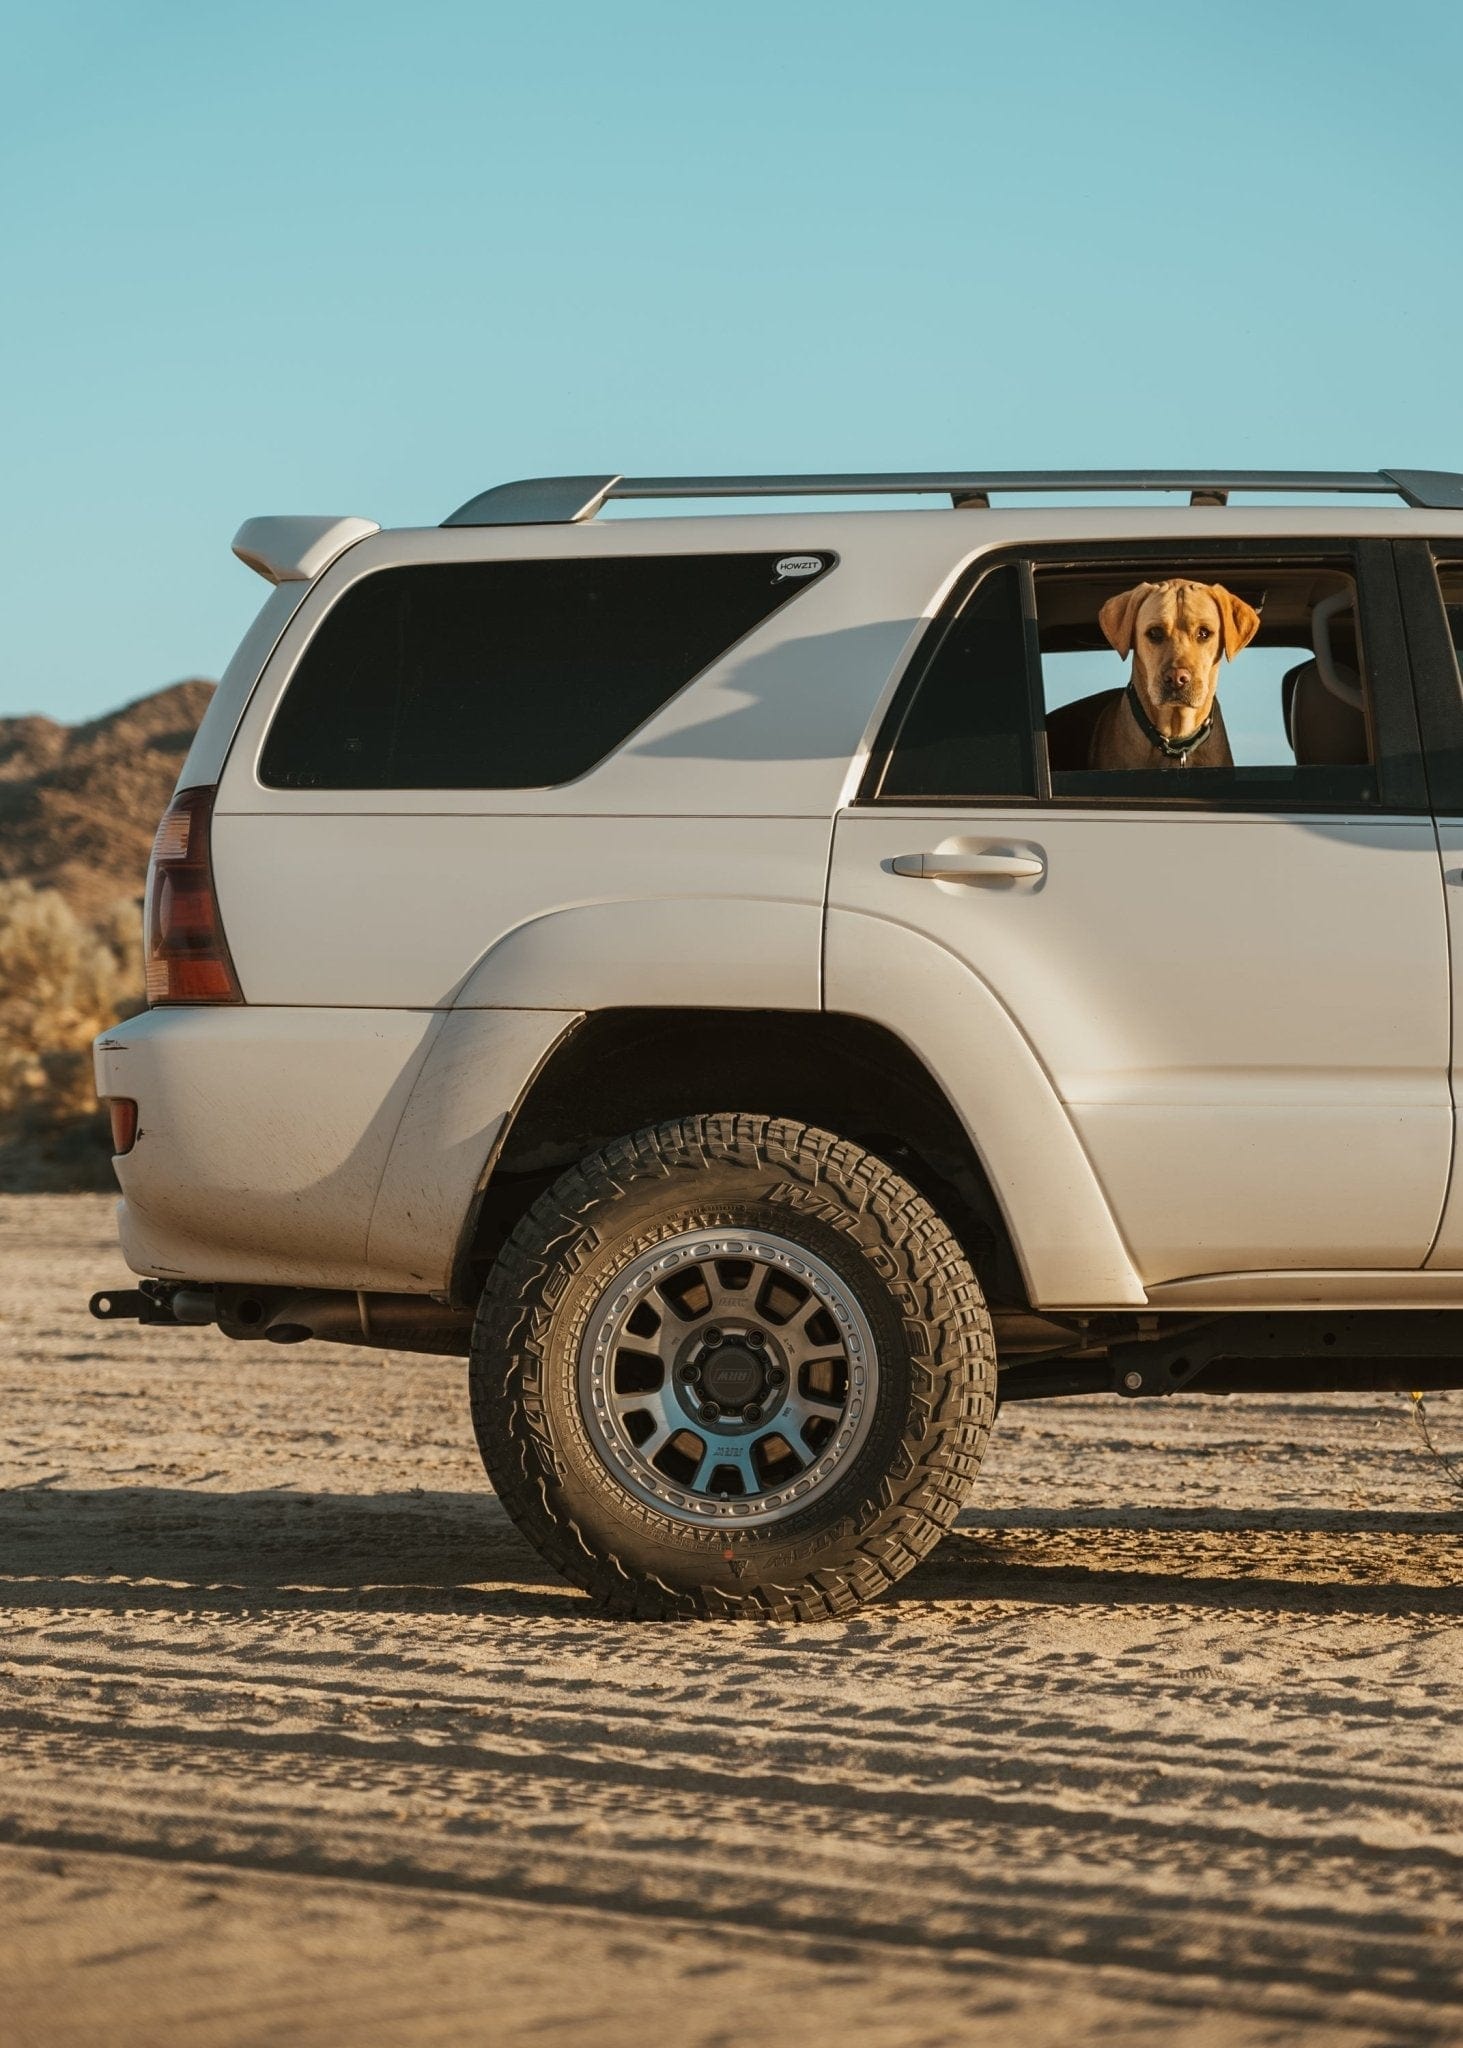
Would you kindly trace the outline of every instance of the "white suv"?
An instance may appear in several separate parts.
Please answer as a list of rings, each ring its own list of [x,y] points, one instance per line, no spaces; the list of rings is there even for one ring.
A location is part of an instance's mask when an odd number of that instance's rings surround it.
[[[1463,1384],[1463,1177],[1455,1168],[1455,989],[1463,969],[1463,476],[1397,471],[1341,475],[1131,473],[540,480],[487,491],[436,529],[384,532],[360,518],[251,520],[235,550],[275,586],[216,693],[159,831],[149,883],[149,1010],[98,1041],[98,1087],[113,1109],[123,1249],[142,1286],[95,1297],[94,1311],[284,1342],[311,1336],[467,1355],[481,1453],[508,1512],[555,1566],[620,1611],[830,1616],[888,1585],[930,1548],[966,1499],[998,1401],[1087,1392]],[[1097,614],[1126,585],[1175,577],[1222,582],[1262,623],[1221,687],[1235,765],[1161,772],[1093,767],[1071,737],[1124,683]],[[948,508],[596,519],[606,500],[923,495]],[[1190,492],[1160,508],[1034,510],[992,495]],[[1260,509],[1227,501],[1265,492],[1326,503]]]

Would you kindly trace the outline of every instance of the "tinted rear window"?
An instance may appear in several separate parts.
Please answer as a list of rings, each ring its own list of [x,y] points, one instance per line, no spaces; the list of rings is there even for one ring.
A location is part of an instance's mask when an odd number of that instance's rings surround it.
[[[757,554],[444,564],[382,570],[353,585],[329,612],[306,649],[267,735],[259,772],[268,787],[313,789],[462,789],[547,787],[586,773],[736,641],[828,570],[833,556]]]

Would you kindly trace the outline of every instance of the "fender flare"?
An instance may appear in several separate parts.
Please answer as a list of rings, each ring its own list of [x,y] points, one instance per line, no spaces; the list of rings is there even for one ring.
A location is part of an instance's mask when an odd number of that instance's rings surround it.
[[[730,895],[614,899],[564,907],[527,921],[501,936],[469,973],[455,996],[454,1009],[494,1008],[591,1010],[628,1007],[720,1007],[818,1009],[822,913],[819,902]]]
[[[562,1010],[474,1009],[446,1013],[403,1109],[377,1190],[367,1229],[366,1258],[374,1289],[441,1293],[449,1288],[462,1229],[519,1104],[559,1040],[579,1022],[582,1013]]]
[[[1148,1299],[1097,1175],[1049,1075],[1005,1006],[963,961],[923,933],[874,913],[835,908],[826,917],[825,967],[827,1007],[867,1018],[897,1035],[937,1080],[962,1123],[999,1204],[1034,1307],[1054,1308],[1143,1307]]]

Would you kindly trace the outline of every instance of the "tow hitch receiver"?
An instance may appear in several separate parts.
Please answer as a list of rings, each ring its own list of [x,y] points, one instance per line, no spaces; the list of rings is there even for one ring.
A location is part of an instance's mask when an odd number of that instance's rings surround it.
[[[89,1307],[92,1317],[101,1320],[125,1320],[154,1325],[207,1324],[216,1319],[213,1289],[180,1287],[160,1282],[144,1282],[140,1288],[111,1289],[98,1292],[90,1298]]]

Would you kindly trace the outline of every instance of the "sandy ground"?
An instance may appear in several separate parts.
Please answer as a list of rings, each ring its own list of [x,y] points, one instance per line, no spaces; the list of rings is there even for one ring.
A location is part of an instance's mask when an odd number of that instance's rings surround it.
[[[1463,1742],[1459,1500],[1422,1453],[1398,1398],[1069,1403],[1012,1410],[999,1422],[976,1501],[930,1563],[854,1622],[807,1629],[610,1623],[538,1565],[489,1495],[471,1441],[461,1367],[311,1346],[283,1352],[87,1320],[88,1291],[123,1279],[103,1197],[0,1199],[0,1675],[0,2031],[8,2043],[252,2043],[901,2044],[1407,2044],[1463,2041]],[[1431,1402],[1443,1446],[1463,1450],[1463,1394]]]

